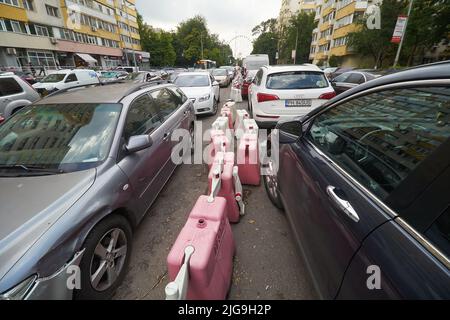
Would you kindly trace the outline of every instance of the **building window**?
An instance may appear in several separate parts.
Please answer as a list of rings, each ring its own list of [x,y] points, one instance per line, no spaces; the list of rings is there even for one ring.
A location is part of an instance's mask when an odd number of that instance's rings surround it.
[[[337,38],[334,40],[334,47],[342,46],[347,44],[348,38],[347,36],[343,37]]]
[[[37,66],[41,66],[41,65],[45,66],[49,66],[53,67],[56,66],[55,60],[53,54],[50,52],[42,52],[28,51],[28,58],[32,65]]]
[[[46,5],[46,10],[48,15],[56,17],[59,17],[59,9],[56,7],[51,6],[46,4],[45,7]]]
[[[19,7],[20,7],[19,2],[18,0],[0,0],[0,4],[1,3],[14,6]]]
[[[34,9],[33,0],[23,0],[23,4],[25,9],[30,11],[34,11]]]
[[[2,19],[0,19],[0,31],[7,31],[4,20]]]
[[[44,36],[48,37],[49,35],[47,27],[36,25],[35,24],[36,34],[40,36]]]

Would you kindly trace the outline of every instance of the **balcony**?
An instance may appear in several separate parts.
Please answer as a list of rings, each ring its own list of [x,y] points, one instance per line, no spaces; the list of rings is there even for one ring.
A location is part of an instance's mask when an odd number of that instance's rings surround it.
[[[355,10],[360,11],[365,11],[368,7],[368,1],[356,1],[355,6]]]

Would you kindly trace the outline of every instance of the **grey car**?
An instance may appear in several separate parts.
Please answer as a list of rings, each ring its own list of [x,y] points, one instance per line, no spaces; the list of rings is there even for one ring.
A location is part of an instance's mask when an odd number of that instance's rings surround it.
[[[6,121],[0,129],[0,299],[106,299],[112,296],[124,277],[132,248],[132,234],[176,168],[171,158],[172,147],[178,142],[171,141],[174,130],[183,129],[193,134],[194,116],[192,102],[173,84],[131,84],[127,83],[78,89],[52,95],[22,110]]]
[[[0,75],[0,123],[22,108],[31,104],[39,99],[40,95],[26,82],[19,77],[11,73],[5,73]]]

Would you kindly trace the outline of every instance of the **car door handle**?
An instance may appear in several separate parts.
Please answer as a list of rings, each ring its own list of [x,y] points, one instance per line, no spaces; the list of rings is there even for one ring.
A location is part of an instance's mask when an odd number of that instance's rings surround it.
[[[330,197],[337,205],[343,212],[355,222],[359,222],[360,218],[356,211],[354,209],[352,205],[347,201],[339,197],[336,193],[336,188],[332,186],[328,186],[330,187],[327,187],[327,193]]]
[[[172,134],[172,132],[167,132],[169,133],[165,133],[163,137],[164,142],[165,141],[169,140]]]

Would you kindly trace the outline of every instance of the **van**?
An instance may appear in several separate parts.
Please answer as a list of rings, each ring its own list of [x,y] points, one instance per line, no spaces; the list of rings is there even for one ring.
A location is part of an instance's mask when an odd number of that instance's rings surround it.
[[[244,67],[246,71],[256,71],[260,68],[264,66],[268,66],[270,64],[269,57],[267,54],[254,54],[246,57],[243,61],[243,67]]]
[[[32,86],[42,95],[46,95],[53,92],[58,90],[62,90],[74,87],[87,85],[96,84],[100,83],[97,73],[93,70],[81,69],[76,69],[72,70],[60,70],[45,77],[39,82]]]

